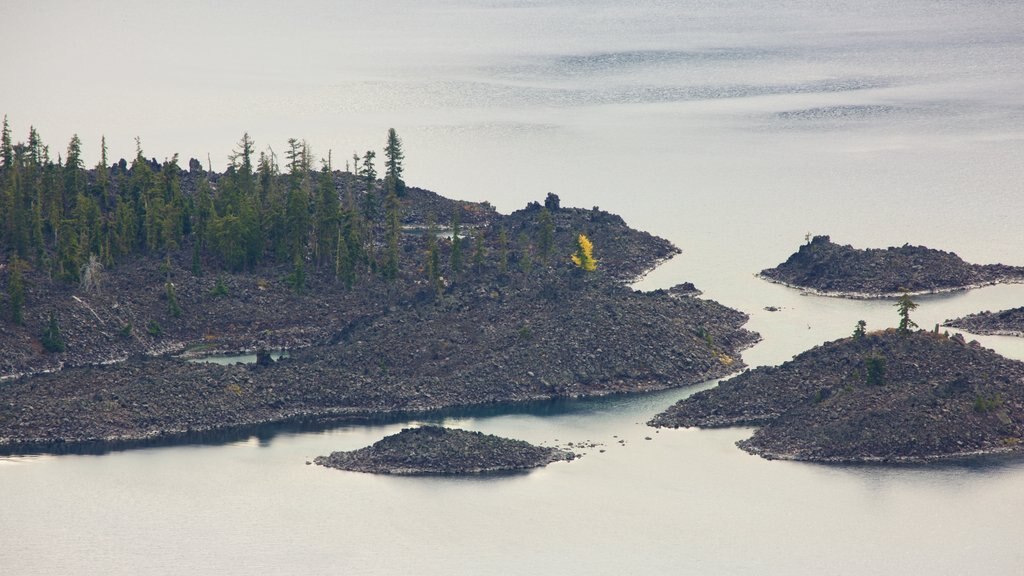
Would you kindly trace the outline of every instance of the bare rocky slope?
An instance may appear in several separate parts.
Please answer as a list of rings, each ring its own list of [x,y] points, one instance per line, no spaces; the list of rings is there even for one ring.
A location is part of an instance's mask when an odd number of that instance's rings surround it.
[[[998,264],[980,265],[967,263],[954,253],[918,246],[891,247],[886,249],[856,249],[848,245],[839,245],[832,242],[829,236],[816,236],[780,265],[761,271],[760,276],[766,280],[826,295],[865,298],[898,296],[903,293],[922,294],[960,290],[1003,282],[1024,282],[1024,267]]]
[[[757,368],[725,381],[717,387],[686,398],[652,420],[653,426],[690,427],[760,426],[753,436],[738,443],[745,451],[771,458],[827,462],[909,462],[1021,450],[1024,437],[1024,364],[962,339],[929,332],[901,334],[893,330],[830,342],[814,348],[777,367]]]
[[[975,334],[998,335],[1004,335],[1020,337],[1024,337],[1024,307],[1010,309],[995,312],[987,311],[943,322],[945,326],[962,329]]]

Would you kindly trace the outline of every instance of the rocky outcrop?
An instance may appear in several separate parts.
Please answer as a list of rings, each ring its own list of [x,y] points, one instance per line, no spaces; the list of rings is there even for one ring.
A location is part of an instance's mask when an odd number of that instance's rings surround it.
[[[1024,267],[1000,265],[979,265],[966,263],[954,253],[917,246],[906,245],[884,249],[856,249],[851,246],[834,244],[828,236],[815,236],[811,241],[801,247],[783,263],[773,268],[762,270],[760,276],[766,280],[824,295],[860,298],[891,297],[904,293],[921,294],[954,291],[1003,282],[1024,282]]]
[[[962,329],[975,334],[998,335],[1004,335],[1020,337],[1024,337],[1024,307],[1010,309],[994,312],[987,311],[955,319],[944,321],[944,326]]]
[[[625,284],[678,250],[667,241],[629,228],[619,217],[602,212],[552,206],[552,245],[547,255],[538,249],[540,206],[503,216],[483,205],[468,206],[410,187],[402,212],[421,215],[456,206],[483,237],[482,259],[474,260],[475,242],[463,244],[463,268],[451,270],[453,240],[438,237],[436,245],[445,274],[432,284],[423,270],[428,239],[422,233],[402,235],[399,277],[389,283],[366,269],[352,288],[334,279],[332,266],[309,267],[307,287],[298,293],[287,282],[288,268],[265,266],[246,273],[191,273],[191,251],[186,247],[169,258],[139,258],[116,265],[98,292],[54,282],[31,270],[24,327],[3,324],[0,393],[0,451],[28,451],[95,441],[130,443],[295,419],[360,418],[461,406],[650,391],[693,384],[724,376],[742,367],[738,352],[758,339],[743,328],[747,315],[701,298],[692,284],[652,293],[635,292]],[[170,354],[197,354],[289,348],[287,360],[253,366],[198,365],[166,357]],[[587,274],[573,267],[568,257],[580,232],[592,238],[599,270]],[[67,348],[63,353],[43,353],[38,339],[48,314],[59,317]],[[166,298],[166,278],[171,277],[182,313],[173,314]]]
[[[1024,363],[1008,359],[963,338],[923,332],[902,335],[893,330],[830,342],[803,353],[780,366],[753,369],[678,403],[649,422],[652,426],[677,427],[761,426],[751,437],[738,443],[741,448],[764,457],[825,462],[908,462],[1021,450],[1024,437]]]
[[[554,448],[534,446],[526,442],[475,432],[432,426],[403,429],[400,433],[386,437],[371,446],[354,451],[338,452],[316,458],[314,463],[327,467],[351,471],[398,475],[431,474],[446,475],[517,471],[541,467],[553,462],[575,460],[575,453]]]

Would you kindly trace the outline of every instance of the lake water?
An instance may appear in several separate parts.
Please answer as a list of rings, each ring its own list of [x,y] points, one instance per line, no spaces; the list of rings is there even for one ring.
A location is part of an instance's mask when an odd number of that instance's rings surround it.
[[[1024,4],[1010,1],[720,1],[419,1],[301,3],[5,2],[0,8],[0,65],[5,72],[0,107],[20,140],[34,124],[55,156],[77,132],[92,163],[105,133],[112,158],[132,156],[137,134],[148,156],[210,159],[218,170],[244,131],[280,152],[289,136],[304,138],[338,167],[355,151],[382,148],[388,126],[404,139],[409,183],[467,200],[488,200],[506,213],[554,191],[565,205],[601,207],[677,244],[684,252],[639,284],[649,289],[692,280],[708,297],[747,312],[764,341],[743,355],[750,365],[776,364],[811,346],[848,334],[860,318],[872,329],[896,324],[892,302],[814,298],[755,279],[753,274],[786,258],[811,232],[861,247],[918,244],[955,251],[969,261],[1024,265]],[[1024,459],[1016,458],[924,467],[833,467],[761,460],[734,447],[749,429],[654,431],[642,423],[691,390],[506,413],[438,417],[446,424],[543,443],[598,442],[582,459],[521,475],[467,479],[379,477],[304,465],[316,455],[368,445],[408,423],[262,435],[243,442],[136,450],[97,456],[0,458],[0,546],[5,574],[927,574],[1020,574],[1023,570]],[[923,298],[914,318],[922,327],[970,312],[1024,305],[1024,284]],[[1024,360],[1024,339],[978,337],[987,346]]]

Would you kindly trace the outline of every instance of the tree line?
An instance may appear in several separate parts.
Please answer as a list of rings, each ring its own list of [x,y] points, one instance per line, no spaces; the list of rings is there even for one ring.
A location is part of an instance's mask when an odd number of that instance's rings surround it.
[[[134,159],[110,164],[104,137],[99,162],[91,171],[84,166],[81,141],[76,134],[56,160],[33,126],[26,141],[14,143],[5,115],[0,143],[0,247],[14,273],[29,265],[59,280],[78,283],[94,266],[115,266],[119,261],[140,254],[168,258],[184,248],[191,248],[193,273],[201,274],[206,265],[237,273],[267,263],[285,263],[294,267],[290,278],[298,290],[304,284],[306,263],[332,270],[336,279],[351,285],[360,274],[374,273],[393,280],[398,270],[401,197],[405,195],[402,143],[394,129],[389,129],[384,150],[384,175],[379,181],[374,150],[355,155],[341,195],[330,152],[317,167],[307,142],[290,138],[284,151],[283,167],[271,147],[260,151],[246,132],[229,157],[229,164],[222,175],[203,170],[195,159],[183,170],[176,154],[162,163],[146,159],[138,138]]]

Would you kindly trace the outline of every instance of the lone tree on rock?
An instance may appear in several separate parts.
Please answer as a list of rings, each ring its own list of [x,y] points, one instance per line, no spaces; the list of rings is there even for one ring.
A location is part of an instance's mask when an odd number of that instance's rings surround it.
[[[898,332],[903,335],[910,333],[911,329],[919,326],[909,317],[910,312],[917,308],[918,304],[913,301],[907,292],[904,292],[895,305],[898,311],[900,318],[900,322],[898,328]]]
[[[856,325],[855,329],[853,333],[853,338],[858,339],[864,337],[866,333],[866,322],[863,320],[859,320]]]
[[[389,128],[385,152],[386,160],[385,165],[386,169],[385,182],[387,192],[393,192],[399,197],[405,197],[405,186],[404,182],[401,178],[403,170],[402,163],[404,159],[401,142],[394,128]]]
[[[577,240],[577,249],[575,253],[571,255],[571,260],[577,267],[585,272],[591,272],[596,270],[597,261],[593,258],[592,254],[593,246],[590,240],[583,234],[579,234]]]

